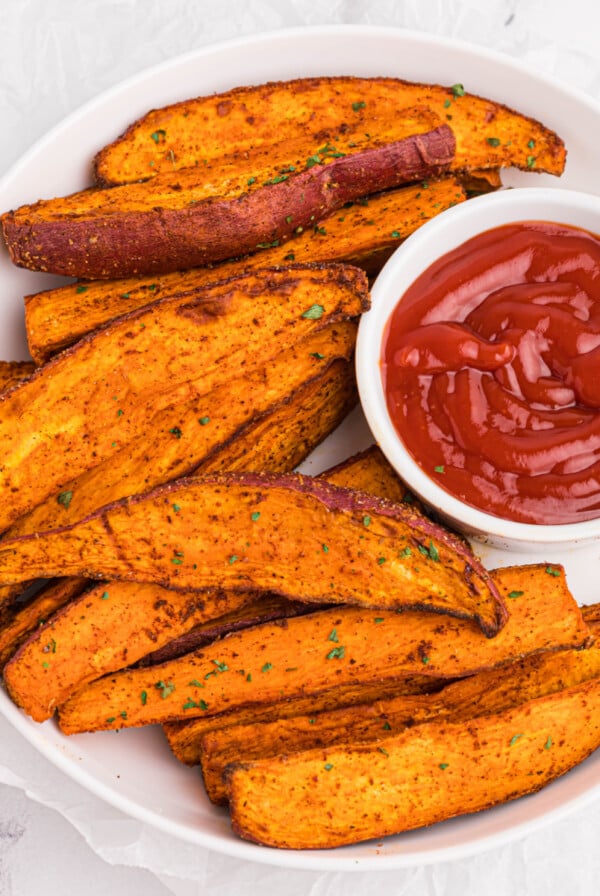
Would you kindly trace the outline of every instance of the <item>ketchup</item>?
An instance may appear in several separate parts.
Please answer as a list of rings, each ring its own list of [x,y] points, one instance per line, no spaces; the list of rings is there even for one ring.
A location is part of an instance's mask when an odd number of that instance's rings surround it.
[[[383,342],[382,372],[389,412],[400,437],[415,460],[441,487],[470,505],[497,516],[528,523],[548,524],[571,523],[600,516],[600,238],[583,230],[560,224],[533,221],[494,228],[470,240],[433,263],[409,288],[393,312]]]

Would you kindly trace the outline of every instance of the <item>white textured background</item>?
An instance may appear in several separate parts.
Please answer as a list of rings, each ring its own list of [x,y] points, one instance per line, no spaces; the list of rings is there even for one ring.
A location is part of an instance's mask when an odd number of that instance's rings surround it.
[[[0,177],[35,140],[74,109],[103,90],[146,67],[216,41],[286,27],[336,23],[389,25],[449,36],[501,51],[600,100],[599,0],[334,0],[272,0],[0,0]],[[399,872],[346,874],[286,871],[235,860],[177,843],[131,820],[87,794],[51,766],[0,719],[0,767],[28,769],[27,776],[5,772],[0,778],[0,896],[120,894],[242,896],[276,892],[280,896],[367,896],[384,892],[393,896],[547,896],[553,894],[588,896],[597,893],[600,885],[600,804],[513,844],[463,861]],[[92,835],[85,820],[92,814],[97,821]]]

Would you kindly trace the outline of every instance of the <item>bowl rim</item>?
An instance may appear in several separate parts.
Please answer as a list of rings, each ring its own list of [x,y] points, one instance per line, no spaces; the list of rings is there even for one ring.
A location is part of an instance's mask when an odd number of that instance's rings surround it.
[[[574,190],[539,187],[515,187],[472,198],[444,211],[426,223],[404,240],[385,263],[371,287],[371,309],[362,316],[358,331],[355,362],[359,397],[367,423],[376,442],[387,459],[415,495],[468,535],[531,545],[547,545],[584,542],[600,536],[600,518],[563,524],[543,524],[519,522],[493,515],[463,502],[435,482],[415,461],[404,446],[389,416],[380,370],[382,340],[388,320],[406,290],[419,275],[437,259],[476,235],[504,224],[529,221],[544,221],[578,227],[600,236],[600,197]]]

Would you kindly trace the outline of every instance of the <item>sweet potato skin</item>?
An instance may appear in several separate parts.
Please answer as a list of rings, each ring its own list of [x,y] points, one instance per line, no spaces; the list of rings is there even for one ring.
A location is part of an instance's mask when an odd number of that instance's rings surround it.
[[[229,767],[226,774],[233,829],[242,837],[264,845],[292,849],[325,849],[395,834],[467,813],[479,811],[538,790],[589,756],[600,744],[600,677],[581,684],[469,722],[431,722],[366,745],[345,745],[325,750],[313,750]]]
[[[223,155],[244,158],[245,153],[285,153],[290,145],[303,147],[304,158],[346,128],[360,125],[364,131],[377,133],[377,128],[415,105],[428,107],[445,119],[447,115],[458,141],[454,166],[457,170],[504,167],[510,165],[560,173],[564,165],[564,146],[556,133],[500,104],[464,91],[461,84],[450,87],[432,84],[421,84],[393,78],[333,77],[305,78],[232,89],[220,94],[191,99],[153,110],[132,124],[123,135],[98,153],[94,163],[97,183],[111,185],[149,178],[166,169],[218,164]]]
[[[367,684],[416,675],[448,680],[508,661],[516,656],[547,649],[587,644],[590,632],[561,575],[548,576],[547,588],[540,592],[535,568],[509,568],[494,575],[503,594],[517,589],[528,596],[511,604],[511,614],[504,628],[493,638],[486,638],[472,622],[419,611],[393,612],[343,606],[290,619],[283,625],[272,623],[235,633],[208,648],[153,668],[126,671],[95,681],[74,695],[60,709],[60,726],[65,733],[148,724],[195,716],[211,716],[245,706],[283,703],[288,699],[313,695],[356,683]],[[141,705],[138,693],[145,690],[148,699]],[[290,665],[290,657],[301,657],[303,662]],[[167,696],[157,682],[169,683]],[[206,676],[218,668],[219,674]]]
[[[448,125],[428,126],[425,132],[353,154],[349,154],[289,175],[273,177],[270,183],[244,189],[239,195],[195,200],[193,190],[186,194],[178,180],[172,186],[178,206],[163,203],[154,195],[155,181],[146,188],[141,209],[128,197],[139,185],[127,185],[98,193],[96,207],[88,208],[89,191],[73,195],[68,201],[47,200],[3,214],[2,229],[11,259],[17,266],[87,279],[103,279],[172,271],[194,267],[230,258],[232,245],[240,255],[254,251],[258,244],[288,237],[297,227],[309,227],[329,212],[365,195],[412,181],[442,175],[453,157],[455,142]],[[101,204],[104,192],[108,194],[106,203]]]
[[[145,495],[118,502],[73,525],[34,536],[25,536],[0,542],[0,581],[7,583],[27,577],[63,574],[146,581],[184,591],[226,586],[235,590],[269,590],[310,602],[350,603],[373,607],[412,607],[474,619],[487,635],[495,635],[506,619],[506,609],[488,572],[462,540],[405,505],[398,505],[300,474],[283,476],[254,473],[224,473],[178,480]],[[285,520],[285,539],[278,536],[281,521]],[[173,502],[183,508],[173,515]],[[152,544],[148,544],[147,532],[153,532]]]
[[[81,340],[18,386],[0,396],[0,449],[2,456],[0,487],[11,499],[1,502],[0,531],[78,474],[112,456],[116,448],[131,442],[149,427],[153,415],[177,402],[205,394],[243,367],[248,372],[328,323],[357,316],[368,307],[368,292],[365,274],[348,266],[299,266],[254,272],[187,295],[166,298],[112,322],[108,327]],[[318,320],[304,314],[315,302],[318,294],[323,310]],[[156,364],[157,344],[161,343],[160,363]]]
[[[25,321],[30,354],[38,365],[46,361],[54,354],[109,320],[161,298],[234,276],[246,270],[288,264],[292,261],[301,263],[318,262],[341,262],[353,264],[363,269],[371,276],[376,273],[394,248],[424,222],[450,206],[464,201],[465,194],[457,179],[447,177],[421,185],[412,185],[369,197],[326,217],[313,226],[294,233],[289,239],[263,245],[252,255],[217,265],[160,275],[70,284],[25,297]]]

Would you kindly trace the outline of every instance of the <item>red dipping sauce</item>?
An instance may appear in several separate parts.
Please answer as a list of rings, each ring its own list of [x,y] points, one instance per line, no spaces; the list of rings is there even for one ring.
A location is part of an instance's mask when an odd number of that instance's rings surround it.
[[[470,240],[435,262],[411,285],[394,311],[384,336],[382,370],[389,413],[402,440],[418,465],[444,489],[479,510],[519,522],[553,524],[577,522],[600,516],[600,237],[567,225],[533,221],[495,228]]]

